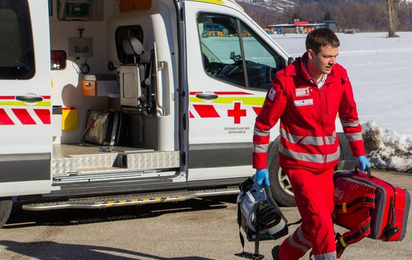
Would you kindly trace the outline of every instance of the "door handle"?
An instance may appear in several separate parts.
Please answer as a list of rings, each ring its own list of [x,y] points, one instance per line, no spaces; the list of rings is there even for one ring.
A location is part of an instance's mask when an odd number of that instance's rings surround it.
[[[213,100],[218,98],[218,95],[211,93],[199,93],[195,95],[197,99],[198,98],[208,100]]]
[[[16,96],[16,100],[17,100],[29,103],[34,103],[38,102],[43,101],[43,98],[39,96],[25,95],[21,96]]]

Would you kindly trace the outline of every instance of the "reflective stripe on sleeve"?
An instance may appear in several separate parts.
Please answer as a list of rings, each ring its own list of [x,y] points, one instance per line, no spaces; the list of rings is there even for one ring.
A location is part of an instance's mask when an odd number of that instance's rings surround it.
[[[253,147],[253,152],[258,153],[263,153],[268,151],[269,144],[254,144]]]
[[[262,131],[256,128],[254,128],[254,135],[259,136],[269,136],[270,134],[270,130],[268,131]]]
[[[362,133],[354,133],[350,134],[346,134],[346,138],[347,138],[349,142],[354,141],[358,141],[363,140],[363,138]]]
[[[359,126],[359,122],[358,120],[356,121],[348,121],[340,119],[341,123],[343,127],[357,127]]]

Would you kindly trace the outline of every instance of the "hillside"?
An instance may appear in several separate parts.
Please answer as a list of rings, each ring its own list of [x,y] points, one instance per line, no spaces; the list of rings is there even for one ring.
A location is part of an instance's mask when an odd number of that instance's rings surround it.
[[[260,26],[265,27],[269,24],[286,23],[292,22],[295,18],[304,21],[314,21],[318,22],[326,20],[332,20],[336,22],[338,28],[347,29],[357,29],[364,32],[370,32],[387,31],[387,15],[385,1],[359,0],[360,1],[340,0],[331,0],[315,1],[307,0],[303,1],[299,0],[236,0],[245,10]],[[401,0],[396,8],[397,20],[396,31],[412,31],[412,19],[410,15],[412,12],[412,0]]]

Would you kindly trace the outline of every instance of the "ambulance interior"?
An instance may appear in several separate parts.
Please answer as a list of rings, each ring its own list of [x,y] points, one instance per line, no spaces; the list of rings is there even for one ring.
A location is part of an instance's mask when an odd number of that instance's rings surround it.
[[[135,6],[136,1],[98,0],[52,0],[50,5],[51,65],[53,116],[53,177],[59,176],[60,181],[64,181],[64,176],[109,171],[147,171],[155,169],[174,175],[179,167],[178,137],[176,129],[175,106],[170,98],[174,90],[169,88],[177,73],[172,71],[174,60],[177,55],[172,55],[168,49],[174,49],[176,39],[166,39],[167,35],[166,30],[175,31],[173,18],[175,8],[172,1],[141,1]],[[162,48],[156,50],[156,42],[162,42]],[[105,135],[106,128],[116,130]],[[165,48],[166,44],[173,46]],[[165,66],[159,69],[159,64]]]
[[[61,176],[73,172],[79,174],[91,172],[97,167],[109,171],[115,170],[122,171],[153,171],[153,174],[178,174],[180,167],[180,144],[184,138],[179,138],[181,118],[176,111],[184,108],[185,104],[179,104],[179,81],[180,71],[179,56],[178,33],[178,20],[174,1],[162,0],[158,1],[146,0],[137,1],[127,0],[54,0],[51,9],[50,24],[51,36],[53,93],[52,99],[56,112],[54,143],[54,176]],[[204,67],[189,68],[191,74],[204,73],[228,86],[239,86],[266,91],[275,73],[286,65],[284,59],[257,36],[255,32],[245,24],[227,15],[210,12],[200,12],[196,17],[198,30],[193,32],[199,39],[199,60]],[[109,117],[110,111],[121,111],[108,120],[110,124],[117,121],[119,135],[105,138],[106,143],[102,143],[102,135],[96,118]],[[77,164],[69,169],[56,168],[66,164],[73,165],[62,161],[75,157]],[[241,47],[247,50],[242,54]],[[240,45],[241,37],[245,38]],[[60,116],[62,123],[58,122]]]

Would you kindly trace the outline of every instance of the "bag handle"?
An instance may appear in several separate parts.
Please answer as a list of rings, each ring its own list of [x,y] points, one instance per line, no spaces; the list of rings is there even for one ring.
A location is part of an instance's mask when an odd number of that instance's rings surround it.
[[[352,171],[348,173],[347,171],[336,171],[334,174],[334,178],[341,177],[348,177],[359,176],[360,171],[361,172],[363,172],[359,170],[358,166],[355,166],[355,169]],[[372,178],[372,175],[371,171],[369,167],[366,168],[366,173],[368,177],[368,178]]]

